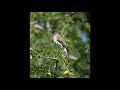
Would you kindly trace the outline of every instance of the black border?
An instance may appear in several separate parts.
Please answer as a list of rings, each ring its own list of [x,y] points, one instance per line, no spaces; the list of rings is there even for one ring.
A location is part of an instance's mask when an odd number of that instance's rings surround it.
[[[29,66],[30,68],[29,59],[29,44],[30,46],[29,37],[30,34],[29,30],[29,26],[30,12],[36,11],[35,12],[39,11],[44,12],[48,12],[53,11],[51,12],[57,11],[62,12],[66,11],[69,12],[74,11],[78,12],[83,11],[90,12],[91,14],[91,46],[91,76],[90,78],[86,78],[83,80],[94,80],[97,76],[96,63],[97,65],[96,59],[95,59],[97,55],[96,54],[97,51],[95,51],[96,49],[96,26],[96,17],[92,17],[97,15],[96,14],[94,7],[93,9],[91,4],[90,6],[90,3],[86,3],[80,4],[80,1],[79,4],[69,3],[68,6],[65,2],[65,4],[57,2],[57,4],[54,2],[46,3],[48,2],[42,2],[42,1],[38,3],[37,2],[29,3],[25,3],[22,5],[18,5],[18,8],[17,13],[15,17],[15,21],[17,22],[16,29],[17,27],[16,38],[17,43],[16,56],[17,61],[15,61],[15,74],[17,79],[24,80],[26,79],[31,80],[31,78],[29,78]],[[81,80],[82,80],[82,78],[78,78]],[[49,4],[51,5],[48,5]]]

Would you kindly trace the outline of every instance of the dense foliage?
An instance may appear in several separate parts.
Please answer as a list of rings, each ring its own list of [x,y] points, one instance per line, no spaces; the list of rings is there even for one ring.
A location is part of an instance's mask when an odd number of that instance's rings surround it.
[[[88,12],[31,12],[30,15],[30,78],[89,78],[90,76],[90,13]],[[64,54],[63,48],[62,50],[61,47],[53,42],[52,35],[49,31],[50,30],[54,28],[61,32],[62,36],[65,40],[69,48],[69,52],[70,54],[68,59]],[[32,24],[33,22],[37,22],[37,24]]]

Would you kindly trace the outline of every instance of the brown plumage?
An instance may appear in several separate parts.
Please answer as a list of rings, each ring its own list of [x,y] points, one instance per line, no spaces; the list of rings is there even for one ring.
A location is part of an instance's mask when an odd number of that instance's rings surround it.
[[[63,38],[58,31],[54,30],[49,31],[53,34],[53,39],[55,43],[60,45],[63,49],[64,47],[64,51],[67,56],[68,54],[68,47],[66,43]]]

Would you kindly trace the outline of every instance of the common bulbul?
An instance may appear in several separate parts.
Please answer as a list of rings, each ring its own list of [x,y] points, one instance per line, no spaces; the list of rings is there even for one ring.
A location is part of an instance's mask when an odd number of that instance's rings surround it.
[[[58,33],[58,31],[53,29],[54,30],[50,30],[51,34],[52,32],[53,37],[53,41],[57,44],[58,44],[63,48],[66,55],[68,56],[68,47],[65,41],[61,35],[59,31]]]

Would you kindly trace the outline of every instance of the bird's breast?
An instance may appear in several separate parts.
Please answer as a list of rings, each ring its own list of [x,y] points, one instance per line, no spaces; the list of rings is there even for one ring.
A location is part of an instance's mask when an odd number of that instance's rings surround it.
[[[53,37],[54,42],[57,42],[57,36],[55,34]]]

